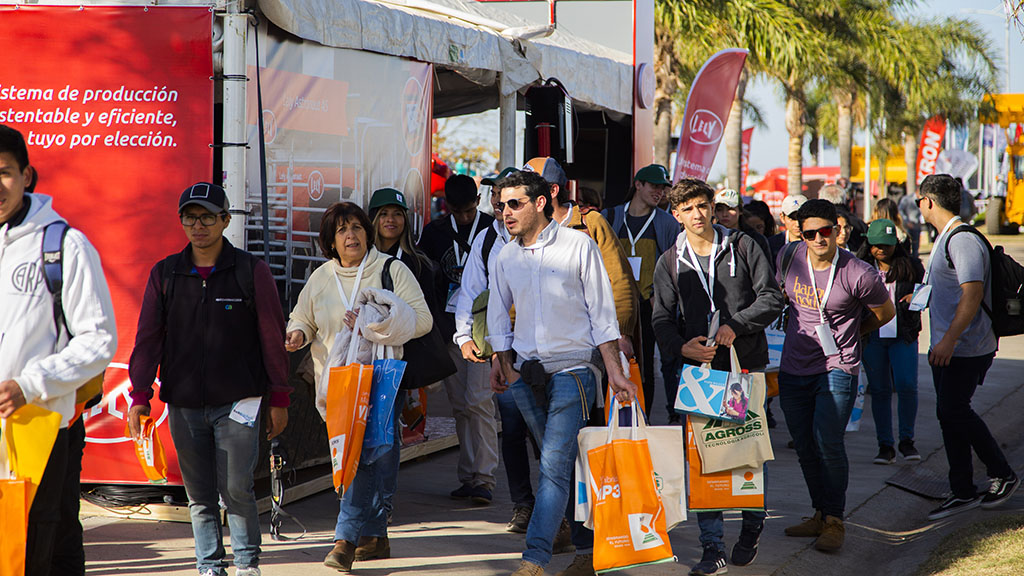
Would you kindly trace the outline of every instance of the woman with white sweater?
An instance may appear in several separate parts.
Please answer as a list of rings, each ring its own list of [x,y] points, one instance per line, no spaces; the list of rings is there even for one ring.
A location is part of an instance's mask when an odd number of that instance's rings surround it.
[[[388,268],[394,288],[393,317],[415,318],[413,329],[385,329],[377,323],[357,322],[360,310],[356,304],[362,294],[364,300],[369,289],[383,289],[384,263],[390,258],[372,247],[372,224],[363,209],[351,202],[340,202],[329,207],[322,220],[319,238],[321,249],[328,260],[311,274],[291,314],[286,336],[286,348],[292,352],[310,343],[317,388],[318,408],[322,408],[327,385],[322,378],[328,355],[334,345],[334,339],[346,330],[377,344],[395,347],[396,358],[401,358],[401,346],[411,339],[429,333],[433,320],[422,292],[412,272],[397,259]],[[382,457],[369,464],[361,462],[352,485],[342,497],[335,533],[335,545],[324,561],[325,566],[348,572],[357,556],[356,543],[364,536],[361,558],[385,558],[390,556],[386,519],[381,492],[386,478],[397,473],[400,431],[395,432],[394,458]]]

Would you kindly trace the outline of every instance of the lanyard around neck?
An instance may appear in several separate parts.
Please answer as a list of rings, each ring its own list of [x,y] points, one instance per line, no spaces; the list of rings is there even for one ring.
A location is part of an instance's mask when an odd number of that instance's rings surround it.
[[[824,310],[833,286],[839,253],[838,246],[830,265],[829,274],[826,288],[824,294],[818,302],[819,315],[822,325],[825,321]],[[812,289],[816,299],[818,299],[818,292],[816,286],[815,271],[812,266],[808,249],[806,256],[809,274],[812,286]]]
[[[453,246],[455,258],[458,266],[464,266],[469,254],[467,253],[460,255],[460,248],[457,240],[453,240]],[[480,220],[480,213],[479,209],[476,213],[469,235],[469,238],[467,244],[471,244],[475,238],[478,224]],[[457,236],[458,232],[458,229],[454,215],[452,215],[450,220],[453,229]]]
[[[399,247],[396,254],[396,259],[397,257],[400,261],[402,257],[404,253],[404,252],[400,245]]]
[[[717,231],[715,231],[711,251],[709,257],[708,272],[707,279],[702,271],[699,260],[687,236],[686,251],[694,269],[697,273],[703,288],[709,299],[712,313],[716,312],[716,305],[713,298],[715,283],[716,271],[715,262],[719,247],[719,237]]]
[[[369,255],[369,252],[363,258],[357,270],[356,277],[353,286],[352,296],[351,301],[345,293],[337,274],[335,272],[334,277],[338,292],[346,311],[352,310],[359,290],[359,286],[361,281],[364,268]]]
[[[629,214],[628,210],[631,202],[627,202],[624,207],[624,214],[623,223],[626,229],[631,248],[631,256],[636,256],[636,243],[644,234],[652,222],[655,216],[656,208],[652,208],[651,213],[642,227],[635,237],[634,236],[629,226],[628,221]]]

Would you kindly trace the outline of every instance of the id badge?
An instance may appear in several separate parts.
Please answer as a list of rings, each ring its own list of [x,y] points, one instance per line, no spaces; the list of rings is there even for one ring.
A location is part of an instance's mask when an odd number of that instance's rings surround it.
[[[633,272],[634,280],[638,282],[640,281],[641,270],[642,262],[642,257],[627,257],[630,266]]]
[[[829,325],[826,323],[815,325],[815,330],[825,356],[831,356],[835,355],[839,352]]]
[[[923,284],[920,283],[915,285],[914,291],[911,302],[909,305],[909,310],[917,312],[921,311],[928,307],[930,301],[931,285]]]
[[[461,286],[451,283],[449,286],[448,294],[446,300],[446,304],[445,311],[449,313],[455,313],[459,295],[461,290]]]

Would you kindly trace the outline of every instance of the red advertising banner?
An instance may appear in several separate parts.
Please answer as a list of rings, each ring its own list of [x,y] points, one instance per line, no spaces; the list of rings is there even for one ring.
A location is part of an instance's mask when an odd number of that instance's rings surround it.
[[[725,122],[735,96],[736,88],[748,51],[744,49],[729,48],[718,52],[703,65],[692,84],[686,103],[673,174],[673,181],[685,178],[707,179],[724,131]]]
[[[917,183],[921,183],[925,177],[935,173],[936,161],[941,150],[946,128],[946,120],[941,116],[934,116],[925,123],[919,147],[916,165]]]
[[[753,129],[753,127],[742,130],[741,143],[741,168],[742,172],[741,179],[740,192],[744,193],[746,188],[746,184],[749,171],[749,155]]]
[[[99,251],[113,299],[120,344],[104,384],[104,401],[84,415],[88,435],[81,478],[85,482],[148,482],[137,461],[132,443],[123,437],[128,386],[126,365],[133,346],[140,304],[149,271],[158,260],[181,249],[186,241],[177,218],[177,197],[192,182],[210,179],[212,170],[213,100],[211,31],[212,15],[208,7],[76,7],[17,5],[1,7],[0,44],[9,55],[0,74],[0,122],[20,130],[27,138],[31,163],[39,173],[38,193],[53,196],[55,209],[75,227],[83,231]],[[181,483],[173,450],[168,452],[171,483]],[[166,418],[163,405],[154,398],[153,417],[163,424]],[[164,446],[172,445],[166,425],[158,429]]]

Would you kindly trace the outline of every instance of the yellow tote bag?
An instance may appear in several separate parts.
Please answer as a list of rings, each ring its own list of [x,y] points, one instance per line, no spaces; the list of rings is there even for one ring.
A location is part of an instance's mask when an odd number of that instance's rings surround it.
[[[10,466],[15,478],[29,481],[27,503],[30,508],[45,469],[62,421],[61,415],[32,404],[27,404],[19,409],[7,419],[4,428],[5,439],[7,443]]]

